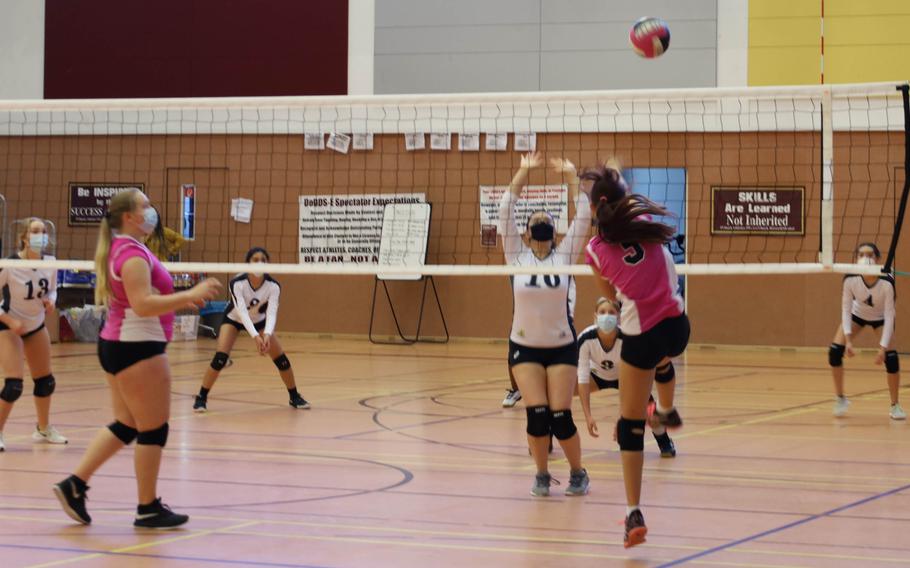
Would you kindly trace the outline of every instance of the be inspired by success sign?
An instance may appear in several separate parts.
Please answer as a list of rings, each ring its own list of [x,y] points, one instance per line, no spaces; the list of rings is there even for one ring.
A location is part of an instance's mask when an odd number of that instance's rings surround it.
[[[805,235],[805,226],[804,187],[783,188],[775,187],[712,187],[712,219],[711,234],[776,235]]]

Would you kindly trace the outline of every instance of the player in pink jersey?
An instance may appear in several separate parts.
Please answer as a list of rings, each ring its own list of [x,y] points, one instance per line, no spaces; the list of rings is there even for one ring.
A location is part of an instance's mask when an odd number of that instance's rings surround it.
[[[184,524],[189,516],[174,513],[157,497],[157,482],[162,452],[168,437],[171,376],[166,352],[167,342],[171,339],[175,310],[190,306],[200,306],[217,294],[220,284],[216,279],[207,279],[190,290],[174,294],[172,277],[142,241],[155,227],[157,215],[145,194],[138,190],[129,190],[112,197],[107,217],[102,221],[95,258],[97,277],[96,304],[109,306],[109,312],[98,343],[99,358],[111,391],[115,421],[96,435],[73,474],[53,487],[67,515],[80,523],[88,524],[92,521],[85,508],[87,482],[99,467],[126,445],[136,439],[135,464],[139,501],[134,527],[169,528]]]
[[[661,424],[671,428],[682,426],[682,422],[673,405],[675,374],[670,358],[682,354],[688,343],[690,329],[682,298],[678,293],[678,279],[671,256],[665,245],[673,235],[675,228],[652,220],[651,215],[669,215],[668,211],[643,196],[631,193],[619,170],[609,166],[600,166],[585,171],[579,178],[592,182],[591,206],[598,233],[587,245],[586,256],[607,298],[621,301],[619,326],[623,337],[619,376],[621,416],[617,424],[617,439],[620,445],[627,502],[624,543],[626,548],[645,542],[647,531],[639,506],[642,481],[644,434],[648,411],[648,403],[653,379],[658,383],[657,416]]]

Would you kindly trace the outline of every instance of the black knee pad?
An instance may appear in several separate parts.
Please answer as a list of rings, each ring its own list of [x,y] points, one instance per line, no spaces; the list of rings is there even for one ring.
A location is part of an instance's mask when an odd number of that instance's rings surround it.
[[[526,408],[527,418],[527,426],[526,430],[529,435],[535,437],[540,437],[549,436],[551,432],[550,415],[548,406],[534,406]]]
[[[576,434],[577,430],[576,426],[572,417],[572,413],[570,409],[558,410],[551,411],[551,430],[554,436],[559,440],[567,440]]]
[[[291,369],[291,364],[289,360],[283,352],[281,355],[274,359],[274,363],[279,371],[285,371]]]
[[[645,420],[632,420],[621,417],[617,423],[617,439],[621,451],[643,451],[644,445]]]
[[[829,347],[829,353],[828,351],[829,361],[829,365],[832,367],[838,367],[842,366],[844,354],[845,354],[845,345],[833,343]]]
[[[43,398],[52,395],[55,390],[56,382],[53,375],[47,375],[47,376],[34,379],[34,388],[33,393],[35,397]]]
[[[149,431],[139,432],[137,438],[137,443],[141,445],[157,445],[165,448],[168,437],[169,425],[167,422],[157,429]]]
[[[675,369],[671,361],[662,367],[657,367],[655,374],[655,382],[663,384],[668,383],[672,381],[675,377]]]
[[[4,384],[2,391],[0,391],[0,399],[9,403],[13,403],[20,398],[23,391],[23,379],[15,378],[6,378]]]
[[[222,352],[216,352],[210,365],[213,370],[220,371],[226,366],[229,359],[229,354]]]
[[[885,366],[887,373],[898,373],[900,369],[899,362],[899,357],[897,351],[893,350],[890,350],[885,353]]]
[[[138,431],[134,428],[128,426],[118,421],[116,421],[108,425],[108,429],[121,441],[126,445],[128,445],[136,439],[138,435]]]

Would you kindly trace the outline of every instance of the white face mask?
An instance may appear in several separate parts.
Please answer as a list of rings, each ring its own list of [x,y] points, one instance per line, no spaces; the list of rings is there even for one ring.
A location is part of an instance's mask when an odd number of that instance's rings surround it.
[[[865,265],[875,265],[876,263],[874,258],[866,256],[865,256],[858,258],[858,264]]]
[[[618,317],[614,314],[597,314],[596,319],[596,323],[599,329],[605,333],[609,333],[615,330],[618,324]]]
[[[29,248],[34,252],[40,252],[44,250],[48,245],[49,241],[48,235],[41,233],[31,233],[29,236]]]
[[[150,208],[144,210],[143,215],[143,222],[140,226],[141,231],[146,234],[151,234],[157,226],[158,220],[158,214],[156,210],[150,207]]]

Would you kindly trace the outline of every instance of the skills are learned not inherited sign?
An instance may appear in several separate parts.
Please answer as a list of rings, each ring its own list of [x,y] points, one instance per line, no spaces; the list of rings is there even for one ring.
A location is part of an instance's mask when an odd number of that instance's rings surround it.
[[[776,235],[805,235],[804,187],[712,187],[712,217],[711,234]]]

